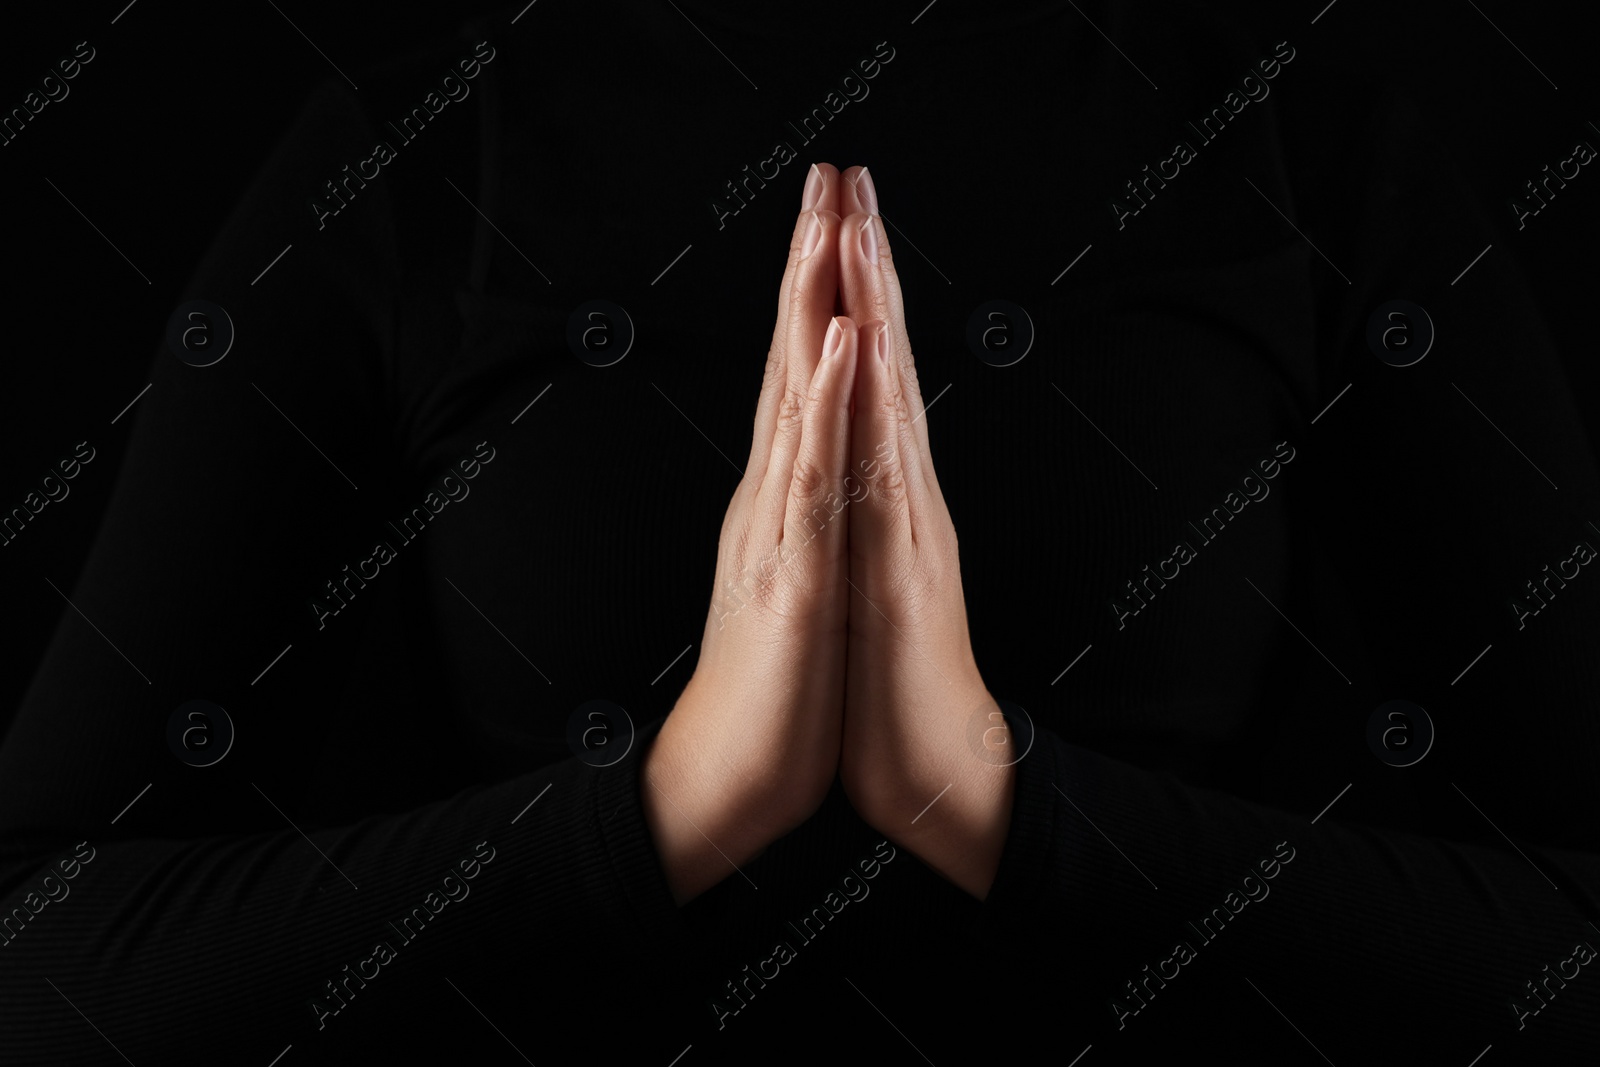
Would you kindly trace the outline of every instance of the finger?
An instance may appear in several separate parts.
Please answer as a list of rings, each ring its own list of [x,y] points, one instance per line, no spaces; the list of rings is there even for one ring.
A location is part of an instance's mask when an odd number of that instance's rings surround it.
[[[857,327],[847,319],[834,319],[827,332],[817,367],[809,386],[798,449],[793,461],[781,533],[787,564],[805,575],[825,574],[841,562],[848,535],[847,521],[837,518],[846,506],[843,485],[850,461],[851,403],[857,356]]]
[[[925,476],[906,393],[896,372],[891,331],[883,322],[864,323],[860,332],[851,439],[851,475],[849,545],[852,572],[866,576],[862,591],[873,598],[886,592],[884,575],[915,558],[915,530],[932,521],[934,505]]]
[[[802,208],[791,236],[789,256],[779,291],[777,318],[755,416],[750,457],[746,467],[748,481],[757,488],[765,474],[780,407],[787,387],[789,370],[785,355],[788,342],[793,292],[807,245],[813,211],[837,213],[839,177],[834,166],[825,164],[812,164],[802,194]]]
[[[838,211],[842,217],[855,213],[878,214],[877,197],[870,173],[866,167],[850,167],[840,175]]]
[[[879,320],[886,322],[890,328],[899,370],[923,455],[931,458],[926,419],[909,334],[906,326],[902,293],[882,217],[857,211],[845,217],[840,234],[840,281],[841,303],[845,314],[861,322]]]
[[[798,449],[806,400],[833,312],[837,290],[837,264],[836,243],[840,224],[837,214],[820,210],[809,213],[816,221],[815,229],[807,235],[801,250],[806,253],[796,264],[788,293],[783,346],[783,374],[781,383],[772,383],[777,401],[770,415],[772,425],[771,444],[761,482],[757,489],[758,505],[772,515],[782,515],[782,500],[787,492],[792,463]]]

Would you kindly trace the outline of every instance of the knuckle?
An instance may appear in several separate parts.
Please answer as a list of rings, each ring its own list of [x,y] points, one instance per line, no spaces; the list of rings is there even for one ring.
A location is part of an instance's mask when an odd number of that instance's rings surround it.
[[[900,361],[898,368],[901,378],[920,394],[920,380],[918,375],[914,353],[910,352],[909,345]]]
[[[907,496],[907,485],[905,473],[897,455],[879,461],[877,477],[872,485],[872,491],[880,496],[883,503],[891,505],[898,505],[904,502]]]
[[[777,419],[779,430],[783,432],[793,432],[799,429],[800,424],[803,420],[805,409],[805,399],[798,391],[787,387],[778,408]]]
[[[824,306],[831,311],[835,299],[831,291],[825,295],[813,284],[813,280],[803,275],[796,278],[788,301],[787,316],[781,321],[786,345],[796,345],[804,334],[806,326],[821,313]]]
[[[827,485],[826,477],[820,468],[812,461],[804,457],[799,457],[795,461],[791,478],[790,491],[791,498],[796,507],[803,512],[813,506],[821,504]]]
[[[769,349],[763,375],[763,390],[780,387],[784,380],[786,372],[783,347],[775,341]]]
[[[882,417],[891,421],[897,430],[909,422],[909,413],[906,392],[898,375],[893,375],[887,389],[877,402],[878,412]]]
[[[886,276],[892,277],[895,273],[894,254],[892,245],[888,238],[887,226],[879,226],[877,260],[880,272]]]

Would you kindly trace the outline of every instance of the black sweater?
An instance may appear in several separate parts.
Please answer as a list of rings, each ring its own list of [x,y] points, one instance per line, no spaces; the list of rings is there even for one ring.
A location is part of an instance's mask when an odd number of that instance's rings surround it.
[[[684,2],[616,13],[573,4],[515,5],[433,51],[318,92],[215,242],[186,295],[225,307],[237,335],[226,359],[195,368],[162,346],[97,544],[0,752],[0,1059],[7,1063],[342,1062],[403,1052],[465,1062],[877,1062],[1020,1060],[1149,1062],[1210,1046],[1260,1062],[1446,1062],[1568,1062],[1600,1041],[1596,724],[1600,475],[1515,257],[1497,248],[1451,284],[1492,235],[1404,95],[1358,58],[1329,55],[1305,20],[1239,27],[1204,9],[1037,3],[856,16],[825,10],[783,30],[733,4]],[[682,910],[674,907],[640,811],[637,757],[695,667],[722,515],[746,453],[787,237],[811,160],[871,166],[894,243],[940,477],[958,532],[973,641],[986,683],[1035,726],[993,891],[978,903],[872,832],[836,790],[813,820]],[[1424,306],[1438,337],[1421,363],[1391,367],[1368,344],[1373,311],[1392,299]],[[1025,308],[1037,337],[1020,363],[990,366],[967,343],[973,310],[996,298]],[[572,754],[571,717],[591,699],[622,706],[639,729],[625,758],[600,768]],[[636,336],[622,361],[594,367],[569,347],[570,315],[595,298],[625,307]],[[173,711],[198,698],[225,708],[236,735],[220,763],[187,766],[168,743]],[[1377,754],[1425,744],[1416,714],[1374,749],[1368,723],[1394,699],[1424,707],[1435,735],[1421,762],[1390,767]]]

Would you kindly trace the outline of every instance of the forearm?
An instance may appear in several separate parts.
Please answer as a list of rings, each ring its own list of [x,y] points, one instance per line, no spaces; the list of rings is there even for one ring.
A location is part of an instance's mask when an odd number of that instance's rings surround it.
[[[984,928],[998,946],[1043,966],[1074,952],[1091,986],[1100,973],[1109,1024],[1129,1027],[1162,985],[1141,970],[1146,965],[1168,982],[1193,968],[1215,979],[1270,976],[1275,1000],[1337,1063],[1353,1004],[1402,1005],[1415,1041],[1436,1049],[1441,1034],[1475,1047],[1514,1038],[1530,1047],[1577,1050],[1600,1039],[1600,985],[1573,952],[1578,943],[1600,944],[1586,917],[1600,913],[1600,858],[1588,851],[1520,844],[1521,850],[1406,833],[1277,809],[1180,782],[1066,743],[1042,730],[1034,750],[1022,763],[1005,855],[985,907]],[[1083,957],[1085,922],[1126,933],[1103,959]],[[1557,974],[1568,959],[1566,983],[1545,994],[1545,965]],[[1548,1008],[1527,988],[1535,980]]]
[[[90,840],[94,858],[80,866],[65,895],[42,906],[28,896],[72,845],[6,864],[6,913],[38,911],[7,926],[0,955],[0,1059],[10,1062],[84,1062],[107,1051],[79,1009],[135,1062],[169,1057],[173,1035],[232,1062],[258,1056],[264,1062],[287,1043],[300,1044],[363,1014],[363,1000],[387,1000],[421,980],[479,965],[486,950],[530,960],[553,958],[573,945],[663,961],[681,949],[678,914],[664,889],[636,801],[636,759],[598,770],[573,760],[402,813],[321,829],[297,818],[306,835],[280,821],[281,829],[199,840]]]

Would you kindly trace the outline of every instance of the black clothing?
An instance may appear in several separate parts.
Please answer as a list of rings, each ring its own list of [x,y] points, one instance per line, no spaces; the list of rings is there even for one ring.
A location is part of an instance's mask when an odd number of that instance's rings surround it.
[[[1573,946],[1599,944],[1595,696],[1600,592],[1560,563],[1600,539],[1600,475],[1514,257],[1493,253],[1449,283],[1491,237],[1402,93],[1319,50],[1301,24],[1241,31],[1200,6],[1148,18],[1124,5],[1017,4],[773,29],[775,17],[725,3],[609,11],[578,5],[513,6],[430,53],[321,91],[245,197],[188,291],[228,309],[238,337],[224,361],[198,369],[161,350],[99,539],[0,754],[0,886],[10,923],[0,944],[4,1062],[177,1062],[346,1062],[357,1052],[544,1064],[579,1053],[649,1062],[884,1062],[1032,1059],[1140,1062],[1208,1046],[1252,1049],[1252,1062],[1455,1062],[1569,1061],[1600,1039],[1600,981]],[[972,636],[985,682],[1037,725],[993,892],[975,902],[860,821],[837,790],[813,820],[681,911],[673,905],[640,812],[637,757],[691,672],[706,616],[719,525],[747,450],[787,237],[811,160],[872,167],[903,284],[939,474],[959,535]],[[622,705],[641,730],[625,760],[597,770],[570,753],[568,716],[592,698]],[[238,729],[227,759],[185,767],[166,746],[168,716],[195,697],[222,704]],[[1038,337],[1021,363],[994,368],[967,349],[968,316],[996,297],[1026,307]],[[1372,310],[1395,298],[1425,306],[1439,337],[1420,364],[1387,366],[1366,342]],[[1420,764],[1387,767],[1367,745],[1368,716],[1394,698],[1424,706],[1438,735]],[[568,349],[569,313],[592,298],[623,305],[638,333],[625,359],[596,368]],[[424,101],[450,70],[470,92],[435,108]]]

